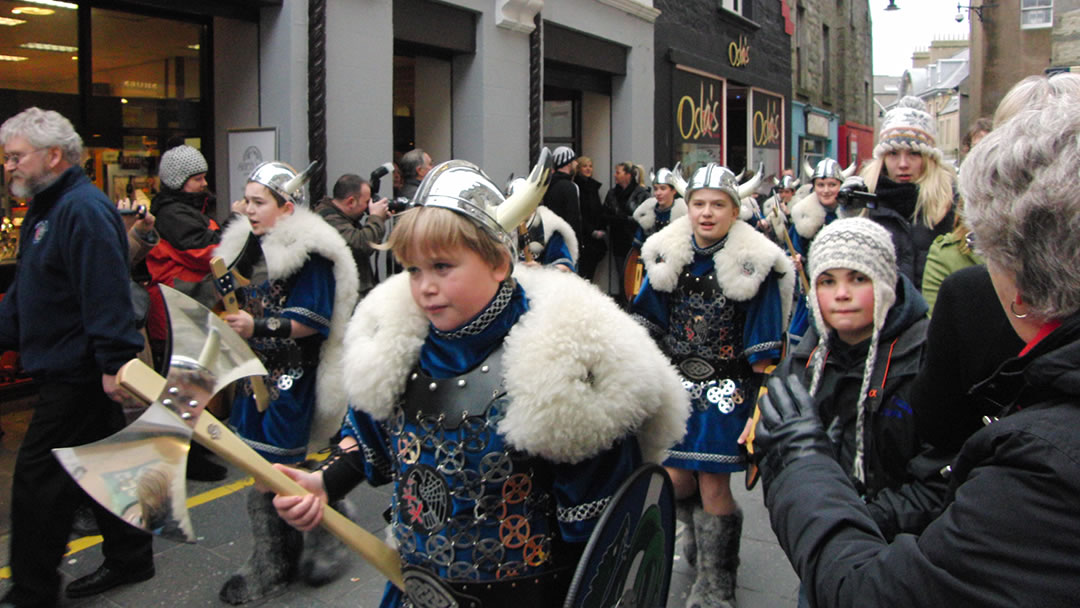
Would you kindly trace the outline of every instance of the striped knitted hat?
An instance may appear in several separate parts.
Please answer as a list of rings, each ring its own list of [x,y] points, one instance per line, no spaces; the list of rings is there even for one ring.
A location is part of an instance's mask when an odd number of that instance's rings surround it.
[[[869,277],[873,283],[874,297],[873,331],[866,359],[857,408],[856,437],[856,451],[852,475],[861,481],[865,481],[864,450],[865,401],[873,373],[880,333],[889,311],[896,299],[897,266],[895,248],[889,232],[874,221],[864,218],[856,217],[837,220],[819,230],[812,243],[808,262],[810,289],[809,300],[812,310],[814,323],[819,336],[819,347],[815,349],[811,363],[813,372],[810,389],[811,395],[817,394],[828,350],[824,346],[830,331],[823,318],[817,296],[817,279],[825,271],[841,268],[855,270]]]
[[[936,121],[929,113],[926,104],[919,98],[912,96],[904,96],[884,117],[878,139],[878,143],[873,152],[874,158],[881,158],[891,151],[905,149],[925,155],[933,156],[940,162],[943,154],[936,146]]]

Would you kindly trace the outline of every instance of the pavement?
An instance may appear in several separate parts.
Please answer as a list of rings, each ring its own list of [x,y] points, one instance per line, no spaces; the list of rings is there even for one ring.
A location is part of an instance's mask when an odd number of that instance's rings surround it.
[[[227,479],[218,483],[188,481],[189,510],[198,541],[192,545],[154,538],[156,576],[147,582],[123,586],[94,597],[77,600],[61,599],[61,608],[225,607],[216,594],[227,578],[242,565],[250,552],[252,541],[245,508],[245,496],[252,478],[231,467]],[[760,488],[748,493],[742,488],[742,473],[732,476],[735,495],[745,514],[737,592],[738,608],[796,608],[799,581],[772,533]],[[296,582],[279,595],[247,605],[251,606],[377,608],[386,580],[357,556],[338,580],[316,589]],[[32,398],[4,402],[0,393],[0,426],[6,432],[0,440],[0,567],[0,597],[10,587],[8,563],[11,479],[16,451],[30,419]],[[101,562],[100,536],[73,538],[60,567],[65,584],[96,569]],[[389,502],[389,487],[374,488],[363,484],[349,496],[365,515],[359,523],[381,539],[387,528],[381,514]],[[678,554],[674,564],[668,607],[681,608],[693,581],[693,569]],[[681,545],[681,525],[677,551]]]

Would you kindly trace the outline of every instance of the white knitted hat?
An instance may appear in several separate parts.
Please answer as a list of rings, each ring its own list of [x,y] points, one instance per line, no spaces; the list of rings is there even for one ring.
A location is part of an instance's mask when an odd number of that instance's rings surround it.
[[[206,160],[198,150],[190,146],[180,145],[167,151],[162,155],[159,167],[159,177],[163,185],[174,190],[180,190],[188,179],[195,175],[208,172],[208,165]]]
[[[912,96],[904,96],[894,108],[888,111],[882,121],[882,125],[873,154],[875,158],[881,158],[892,150],[907,149],[925,155],[933,156],[940,162],[943,154],[936,146],[936,121],[929,113],[926,104],[919,98]]]
[[[852,474],[861,481],[865,481],[864,458],[864,405],[874,368],[880,333],[890,309],[896,300],[897,264],[894,244],[888,231],[872,220],[857,217],[837,220],[819,230],[812,243],[808,262],[810,290],[809,298],[816,330],[820,337],[811,362],[813,370],[810,392],[814,396],[819,386],[827,352],[824,346],[829,330],[824,321],[817,296],[817,278],[825,271],[839,268],[855,270],[869,277],[873,283],[874,293],[873,331],[867,355],[857,406],[856,451]]]

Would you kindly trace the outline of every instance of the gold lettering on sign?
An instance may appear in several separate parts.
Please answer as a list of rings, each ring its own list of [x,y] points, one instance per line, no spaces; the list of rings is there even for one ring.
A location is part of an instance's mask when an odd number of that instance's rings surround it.
[[[738,41],[732,41],[728,46],[729,60],[730,64],[735,67],[742,67],[748,65],[750,61],[750,46],[748,41],[745,36],[740,36]]]
[[[705,98],[704,83],[701,83],[698,103],[689,95],[683,96],[679,101],[676,118],[679,128],[681,137],[685,140],[693,140],[701,137],[718,138],[720,133],[719,110],[719,101],[714,98],[713,84],[710,84],[708,98]]]
[[[777,103],[774,101],[767,102],[765,113],[759,110],[754,113],[753,118],[753,134],[755,146],[764,146],[774,144],[779,140],[780,134],[779,122],[780,116],[777,110]]]

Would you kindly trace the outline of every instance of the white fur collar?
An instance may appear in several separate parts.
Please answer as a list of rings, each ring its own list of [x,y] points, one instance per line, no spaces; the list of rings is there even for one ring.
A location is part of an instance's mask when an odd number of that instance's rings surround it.
[[[633,214],[634,219],[647,233],[655,227],[656,223],[656,209],[658,202],[655,197],[650,197],[640,204],[635,210]],[[680,197],[676,197],[670,210],[670,222],[687,214],[687,206],[684,200]]]
[[[780,275],[779,283],[785,326],[789,316],[794,286],[794,269],[790,261],[780,248],[743,221],[737,220],[729,230],[726,244],[713,255],[717,280],[726,297],[739,301],[747,301],[754,297],[770,272],[775,271]],[[658,291],[671,292],[676,288],[679,276],[685,266],[692,262],[694,254],[691,239],[692,230],[689,216],[673,222],[647,240],[643,245],[641,257],[644,261],[649,284]]]
[[[542,205],[537,207],[536,214],[541,219],[543,228],[543,243],[530,242],[530,249],[534,256],[538,257],[555,232],[559,233],[565,242],[571,255],[571,262],[576,264],[579,257],[579,246],[577,238],[571,226],[564,220],[548,208]]]
[[[755,198],[751,196],[741,200],[740,209],[740,219],[749,223],[753,220],[755,215],[761,215],[760,208]]]
[[[354,259],[349,248],[339,233],[316,214],[303,207],[297,207],[292,215],[281,217],[272,229],[260,241],[270,279],[285,278],[300,270],[313,253],[332,261],[335,284],[334,302],[329,335],[322,345],[316,383],[317,404],[310,437],[317,439],[319,449],[323,447],[322,443],[339,429],[347,403],[341,382],[343,339],[347,325],[357,301],[358,277]],[[246,217],[236,216],[224,231],[221,242],[214,253],[231,263],[239,254],[252,228]]]
[[[779,196],[774,194],[765,201],[762,205],[762,212],[764,217],[769,221],[775,235],[783,242],[782,232],[787,230],[787,216],[779,206]]]
[[[664,458],[664,450],[682,438],[690,407],[679,376],[645,331],[593,285],[573,275],[549,269],[518,266],[513,275],[524,287],[530,308],[505,338],[504,383],[512,402],[498,429],[513,447],[557,463],[577,463],[610,447],[620,438],[636,433],[645,458],[656,463]],[[390,417],[405,386],[407,376],[416,363],[430,324],[411,298],[407,276],[399,275],[386,280],[361,301],[346,333],[345,387],[353,407],[383,421]]]
[[[798,234],[806,239],[812,239],[824,224],[826,218],[827,210],[821,203],[816,193],[812,192],[791,206],[791,216]]]

